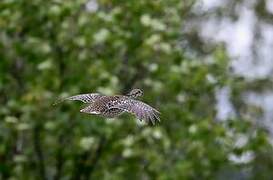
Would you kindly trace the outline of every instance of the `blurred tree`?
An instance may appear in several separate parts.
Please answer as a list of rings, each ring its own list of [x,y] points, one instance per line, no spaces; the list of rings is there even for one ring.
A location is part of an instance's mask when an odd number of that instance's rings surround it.
[[[47,1],[37,0],[1,0],[0,5],[0,132],[0,179],[92,179],[207,179],[237,176],[258,167],[262,168],[265,177],[270,177],[271,158],[267,158],[267,153],[272,151],[267,139],[267,132],[245,117],[238,117],[226,122],[218,122],[215,114],[215,90],[228,84],[234,89],[241,89],[241,84],[228,72],[228,58],[223,46],[214,46],[209,52],[210,58],[201,58],[204,47],[197,36],[190,36],[181,32],[196,1],[176,0],[137,1],[103,0],[68,0],[64,1],[56,0]],[[105,94],[125,93],[134,87],[144,89],[144,101],[154,104],[162,113],[160,125],[152,127],[138,123],[133,116],[126,115],[114,120],[79,114],[79,107],[68,103],[55,109],[52,104],[59,95],[63,97],[74,94],[98,91]],[[248,161],[237,165],[233,160],[239,155],[248,155]],[[182,39],[190,39],[185,49]],[[243,144],[237,141],[243,139]]]

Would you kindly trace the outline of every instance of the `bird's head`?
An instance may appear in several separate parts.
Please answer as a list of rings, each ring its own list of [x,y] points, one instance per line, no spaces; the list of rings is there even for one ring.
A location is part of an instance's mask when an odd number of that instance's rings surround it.
[[[130,91],[127,95],[128,96],[131,98],[135,98],[139,97],[143,95],[143,91],[139,89],[134,89]]]

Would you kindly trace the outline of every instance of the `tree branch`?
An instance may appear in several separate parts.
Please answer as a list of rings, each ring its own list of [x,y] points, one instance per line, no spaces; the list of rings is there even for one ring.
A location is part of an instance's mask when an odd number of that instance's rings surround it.
[[[102,137],[99,142],[98,146],[94,152],[92,157],[90,159],[90,155],[93,154],[89,152],[85,152],[76,158],[75,167],[75,171],[72,179],[81,179],[86,180],[91,179],[92,175],[94,172],[95,168],[96,168],[100,158],[102,157],[103,151],[104,148],[107,142],[106,138],[104,137]]]
[[[40,130],[41,130],[39,126],[40,125],[36,125],[34,128],[33,137],[34,146],[34,150],[36,154],[38,161],[38,163],[39,173],[42,180],[46,180],[45,170],[44,157],[41,146],[40,142],[41,142],[40,134]]]
[[[91,159],[90,163],[87,164],[85,174],[86,179],[90,179],[88,178],[92,177],[93,172],[97,165],[100,158],[101,158],[103,151],[104,148],[107,142],[106,138],[104,137],[103,136],[100,140],[99,144],[92,159]]]

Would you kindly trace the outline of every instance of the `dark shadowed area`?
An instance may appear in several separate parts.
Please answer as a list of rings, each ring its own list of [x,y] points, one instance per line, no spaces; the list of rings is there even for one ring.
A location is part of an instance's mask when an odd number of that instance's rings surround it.
[[[216,179],[223,180],[272,179],[273,157],[272,141],[273,133],[273,88],[272,83],[273,63],[273,3],[269,0],[140,0],[133,1],[107,0],[0,0],[0,179],[19,180],[116,179]],[[78,112],[85,106],[79,102],[66,101],[53,107],[53,104],[58,99],[78,94],[98,92],[105,95],[126,94],[135,88],[143,89],[144,95],[139,99],[160,111],[160,122],[153,126],[139,121],[132,114],[126,114],[110,119]]]

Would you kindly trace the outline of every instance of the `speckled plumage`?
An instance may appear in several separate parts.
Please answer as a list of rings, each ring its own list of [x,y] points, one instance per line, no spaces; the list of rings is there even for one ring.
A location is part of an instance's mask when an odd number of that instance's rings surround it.
[[[80,112],[91,114],[95,114],[100,115],[104,117],[111,118],[116,117],[125,112],[128,112],[134,114],[140,121],[144,120],[148,123],[150,122],[154,125],[156,121],[160,121],[159,116],[160,112],[155,109],[147,104],[138,100],[136,100],[136,98],[143,95],[143,92],[139,89],[133,89],[129,94],[125,95],[119,95],[109,96],[103,95],[96,93],[86,94],[82,94],[69,97],[61,100],[61,101],[66,100],[78,100],[89,104],[88,106],[80,110]]]

